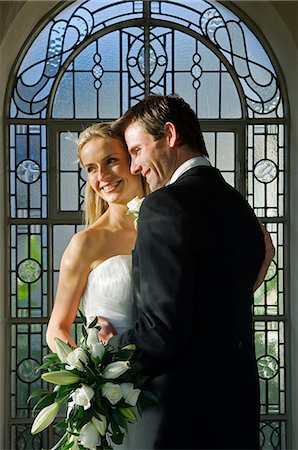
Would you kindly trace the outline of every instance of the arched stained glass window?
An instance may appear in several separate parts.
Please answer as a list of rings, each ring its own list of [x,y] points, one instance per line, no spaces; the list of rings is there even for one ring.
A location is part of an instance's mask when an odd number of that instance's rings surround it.
[[[46,352],[45,331],[56,287],[61,255],[71,236],[80,227],[85,178],[77,163],[75,140],[82,128],[94,121],[115,119],[148,93],[178,93],[190,103],[201,122],[212,164],[219,168],[228,182],[242,192],[271,233],[277,251],[265,281],[256,293],[253,307],[257,354],[260,380],[262,421],[260,429],[262,448],[286,449],[286,330],[284,270],[286,158],[287,152],[287,104],[281,81],[282,74],[267,45],[252,30],[250,22],[228,3],[198,0],[180,2],[172,1],[88,1],[61,2],[25,44],[23,58],[17,61],[10,85],[7,118],[10,154],[9,190],[10,312],[9,332],[11,339],[10,389],[11,399],[9,415],[10,433],[7,448],[49,448],[57,437],[50,432],[33,438],[30,434],[31,412],[26,400],[31,392],[42,386],[34,370]]]

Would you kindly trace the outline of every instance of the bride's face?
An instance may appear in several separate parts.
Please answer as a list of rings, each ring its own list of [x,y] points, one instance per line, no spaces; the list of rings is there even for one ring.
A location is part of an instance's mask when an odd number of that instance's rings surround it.
[[[88,179],[92,189],[100,195],[102,199],[109,203],[118,203],[125,204],[136,196],[143,197],[143,191],[140,176],[130,174],[130,158],[126,149],[120,140],[107,137],[106,138],[96,137],[85,144],[81,151],[80,157],[82,164],[88,175]]]

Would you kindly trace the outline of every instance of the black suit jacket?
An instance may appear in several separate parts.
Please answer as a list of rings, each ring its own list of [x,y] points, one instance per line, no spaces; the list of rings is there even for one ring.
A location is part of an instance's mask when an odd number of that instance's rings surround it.
[[[138,236],[133,256],[133,297],[137,308],[138,316],[133,328],[124,334],[112,338],[111,344],[121,346],[134,342],[144,353],[143,364],[145,372],[152,377],[151,388],[155,390],[160,400],[160,414],[154,449],[258,449],[259,396],[253,337],[252,312],[253,287],[264,256],[264,243],[260,226],[252,210],[241,194],[226,183],[218,170],[212,167],[200,166],[186,172],[176,182],[149,195],[141,207],[138,225]]]

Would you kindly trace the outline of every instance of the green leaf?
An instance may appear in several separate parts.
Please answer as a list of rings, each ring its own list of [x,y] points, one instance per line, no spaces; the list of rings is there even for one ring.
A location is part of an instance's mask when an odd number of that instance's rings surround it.
[[[117,424],[118,425],[122,427],[126,427],[126,422],[123,416],[118,410],[114,410],[112,415],[114,420]]]
[[[67,433],[65,433],[61,438],[55,445],[55,446],[50,449],[51,450],[57,450],[61,447],[60,446],[64,444],[64,443],[67,439]],[[56,426],[58,425],[53,425]]]
[[[86,364],[85,371],[86,369],[87,379],[87,384],[90,385],[98,381],[97,377],[93,370],[88,366]]]
[[[54,362],[58,362],[59,363],[60,361],[56,353],[48,353],[50,354],[46,354],[43,358],[43,360],[49,360],[53,362],[54,360]]]
[[[67,429],[68,424],[67,423],[66,419],[64,419],[59,422],[54,424],[54,427],[60,429]]]
[[[135,352],[135,350],[123,349],[119,351],[118,351],[115,356],[115,360],[122,360],[124,361],[129,360],[134,356]]]
[[[50,405],[50,404],[54,403],[56,396],[56,392],[51,392],[40,399],[34,407],[32,411],[34,413],[36,409],[41,409],[45,407]]]
[[[116,432],[111,435],[111,439],[113,442],[114,443],[118,445],[121,445],[123,442],[124,437],[124,433],[120,432]]]
[[[80,383],[76,383],[76,384],[70,386],[66,385],[60,385],[57,391],[56,401],[61,401],[64,397],[68,397],[73,393]]]
[[[37,397],[46,395],[48,392],[48,390],[46,389],[39,389],[35,391],[28,397],[27,402],[28,402],[32,399],[36,398]]]
[[[90,329],[96,326],[97,322],[98,322],[98,318],[96,316],[93,321],[89,324],[88,329]]]
[[[82,328],[82,333],[85,340],[87,340],[88,336],[88,334],[84,326]]]
[[[143,403],[148,404],[159,404],[159,400],[158,399],[152,392],[144,390],[143,392],[142,390],[139,396],[139,400]]]
[[[82,320],[84,325],[86,326],[87,325],[87,321],[85,316],[81,310],[79,308],[78,310],[79,314]]]
[[[142,376],[138,377],[136,384],[137,387],[139,388],[144,385],[144,384],[148,379],[150,377],[146,376]]]

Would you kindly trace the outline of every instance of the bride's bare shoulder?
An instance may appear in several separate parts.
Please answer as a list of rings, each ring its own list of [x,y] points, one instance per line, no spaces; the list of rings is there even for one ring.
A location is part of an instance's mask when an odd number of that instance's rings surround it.
[[[98,228],[89,228],[78,232],[72,237],[65,251],[63,256],[63,260],[66,264],[71,261],[71,264],[87,265],[92,267],[94,262],[105,258],[101,256],[105,253],[106,242],[105,235],[106,233],[104,229]]]
[[[99,228],[88,228],[78,232],[73,236],[69,244],[72,248],[72,250],[81,251],[81,250],[94,252],[93,251],[98,252],[103,245],[104,245],[106,232],[104,228],[97,227]]]

